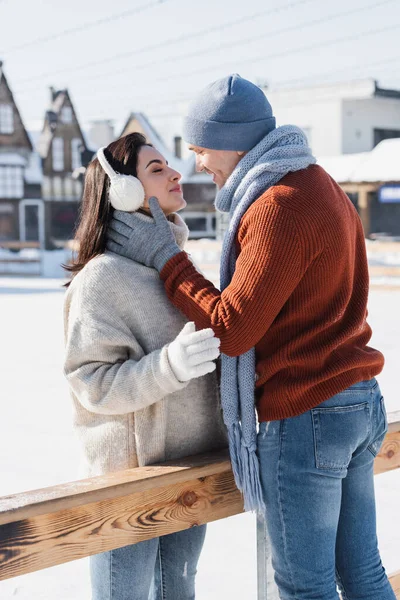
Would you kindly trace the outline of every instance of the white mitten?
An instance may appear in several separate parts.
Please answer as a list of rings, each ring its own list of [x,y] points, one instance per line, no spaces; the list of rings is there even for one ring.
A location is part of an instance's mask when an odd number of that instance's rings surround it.
[[[216,365],[213,361],[218,358],[219,354],[220,339],[216,338],[211,328],[196,331],[194,322],[188,322],[175,339],[168,347],[168,358],[172,369],[177,379],[182,382],[188,381],[194,378],[200,377],[215,370]]]

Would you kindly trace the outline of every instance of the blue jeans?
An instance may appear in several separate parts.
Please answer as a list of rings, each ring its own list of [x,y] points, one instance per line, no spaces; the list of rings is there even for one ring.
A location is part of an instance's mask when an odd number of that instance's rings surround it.
[[[387,429],[387,421],[384,403],[377,381],[374,379],[358,383],[299,416],[261,424],[257,441],[266,511],[266,520],[272,548],[272,562],[281,600],[338,600],[337,584],[344,600],[396,600],[382,564],[377,544],[373,470],[374,459],[380,448]]]
[[[198,561],[205,538],[206,526],[198,526],[176,533],[145,541],[139,543],[92,556],[90,562],[92,589],[92,600],[193,600],[195,596],[195,578]]]

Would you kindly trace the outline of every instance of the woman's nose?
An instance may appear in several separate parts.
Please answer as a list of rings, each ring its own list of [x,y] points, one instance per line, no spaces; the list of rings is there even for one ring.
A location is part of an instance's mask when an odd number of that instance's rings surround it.
[[[171,168],[171,172],[170,179],[174,181],[179,181],[181,179],[182,175],[178,172],[172,169]]]

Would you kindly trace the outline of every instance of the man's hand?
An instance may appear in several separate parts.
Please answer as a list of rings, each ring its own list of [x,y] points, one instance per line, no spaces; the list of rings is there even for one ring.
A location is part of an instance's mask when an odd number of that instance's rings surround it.
[[[152,222],[142,218],[140,213],[129,213],[122,211],[115,211],[107,231],[107,249],[115,253],[150,267],[156,268],[160,273],[167,261],[181,251],[176,242],[169,223],[160,207],[157,199],[153,197],[148,201],[153,218]]]

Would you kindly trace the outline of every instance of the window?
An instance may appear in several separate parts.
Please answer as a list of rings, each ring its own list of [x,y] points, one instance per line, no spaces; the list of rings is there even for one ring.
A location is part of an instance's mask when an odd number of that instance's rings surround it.
[[[73,181],[71,177],[66,177],[64,180],[64,197],[67,198],[73,198],[74,196]]]
[[[5,134],[13,134],[14,130],[13,109],[11,105],[5,104],[0,104],[0,133]]]
[[[71,152],[72,170],[74,170],[82,166],[81,163],[81,150],[82,142],[80,138],[75,138],[71,140]]]
[[[50,177],[45,176],[43,177],[42,186],[42,194],[43,198],[51,198],[52,194],[51,179]]]
[[[10,166],[0,166],[0,198],[22,198],[24,194],[24,190],[23,171],[22,167]]]
[[[207,229],[207,221],[205,217],[205,216],[192,217],[186,216],[185,217],[185,221],[191,232],[205,232]]]
[[[215,213],[199,212],[186,212],[181,214],[190,231],[189,238],[209,238],[215,237],[216,231],[216,222]]]
[[[396,129],[376,129],[375,127],[373,131],[374,135],[374,147],[383,140],[395,138],[400,138],[400,130]]]
[[[75,193],[75,197],[79,199],[81,198],[83,189],[82,182],[79,180],[75,180],[75,186],[74,184]]]
[[[66,106],[62,108],[61,115],[61,119],[64,124],[68,124],[72,123],[72,108],[68,106]]]
[[[63,138],[58,137],[54,137],[52,145],[53,171],[64,171],[64,142]]]
[[[53,194],[54,198],[61,198],[63,195],[63,181],[61,177],[53,177]]]

